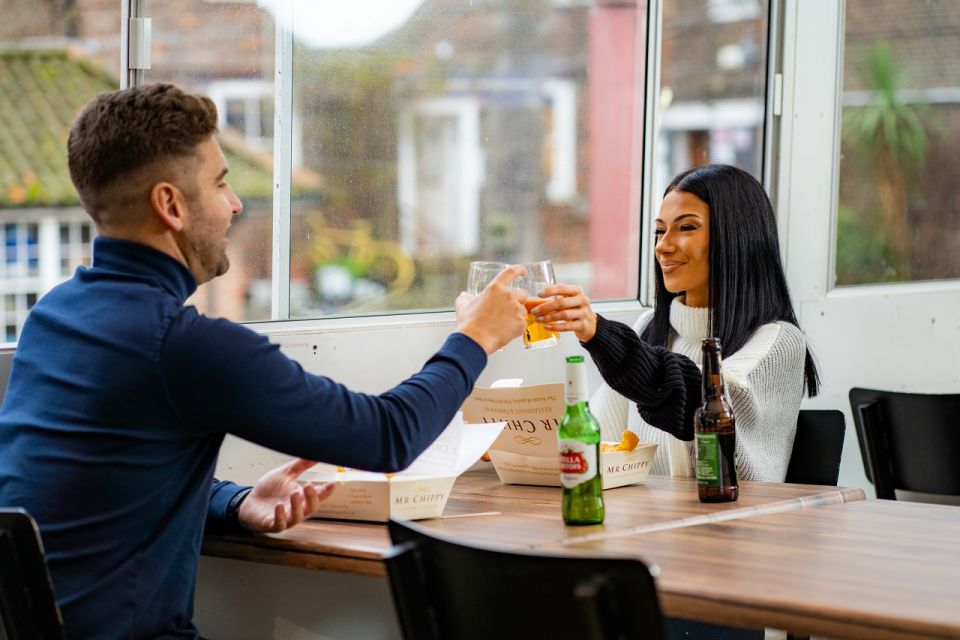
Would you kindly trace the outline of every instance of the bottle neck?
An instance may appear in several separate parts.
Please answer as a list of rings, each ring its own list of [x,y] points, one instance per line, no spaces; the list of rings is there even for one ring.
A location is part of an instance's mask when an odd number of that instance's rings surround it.
[[[571,363],[567,362],[567,381],[565,389],[565,402],[568,408],[581,406],[585,409],[588,399],[587,385],[585,367],[582,363]]]
[[[721,365],[721,360],[719,351],[715,350],[704,350],[703,355],[702,394],[703,399],[722,397],[724,392],[724,384]]]
[[[572,404],[567,402],[566,409],[566,413],[568,417],[577,417],[582,415],[585,416],[589,414],[588,402],[585,400]]]

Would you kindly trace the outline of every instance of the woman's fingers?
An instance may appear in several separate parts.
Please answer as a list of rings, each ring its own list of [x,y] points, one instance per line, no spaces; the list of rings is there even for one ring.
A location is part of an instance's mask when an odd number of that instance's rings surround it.
[[[556,299],[535,308],[532,311],[539,321],[544,323],[576,320],[585,317],[591,313],[588,299],[584,296],[580,296],[561,298]]]
[[[583,329],[582,321],[573,321],[571,322],[566,322],[544,323],[544,327],[549,331],[562,332],[577,332]]]
[[[582,294],[583,290],[580,286],[559,283],[557,284],[550,285],[541,290],[541,292],[545,297],[560,296],[574,296]]]
[[[574,332],[579,340],[586,342],[593,338],[596,330],[596,315],[591,308],[589,299],[584,293],[582,288],[576,285],[556,284],[545,287],[539,294],[552,299],[530,310],[539,323],[543,323],[547,329],[554,331]]]

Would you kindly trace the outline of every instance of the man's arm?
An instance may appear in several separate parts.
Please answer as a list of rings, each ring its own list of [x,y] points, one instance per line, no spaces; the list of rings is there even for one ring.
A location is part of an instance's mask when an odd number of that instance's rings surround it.
[[[264,337],[230,321],[205,318],[188,307],[174,319],[161,352],[160,363],[167,394],[185,426],[193,430],[229,433],[288,454],[355,468],[380,471],[395,471],[407,467],[443,430],[463,402],[486,363],[487,350],[495,350],[523,331],[525,312],[521,303],[522,292],[514,292],[509,284],[521,270],[507,270],[474,301],[458,304],[458,326],[464,333],[453,333],[419,372],[381,395],[357,393],[325,377],[309,374]],[[379,363],[371,361],[360,364],[374,369]]]
[[[332,493],[336,485],[330,482],[318,488],[312,484],[301,486],[298,481],[299,475],[317,463],[302,458],[293,460],[270,471],[261,477],[253,487],[244,487],[231,482],[213,480],[206,526],[208,532],[233,532],[237,531],[270,532],[279,532],[298,524],[319,508],[320,503]]]

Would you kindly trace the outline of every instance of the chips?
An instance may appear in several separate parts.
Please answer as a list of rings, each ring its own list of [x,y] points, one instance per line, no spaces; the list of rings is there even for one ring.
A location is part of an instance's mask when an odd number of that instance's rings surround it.
[[[639,437],[633,432],[628,429],[623,431],[620,443],[601,443],[600,447],[601,453],[606,453],[619,451],[628,452],[633,451],[639,443]]]

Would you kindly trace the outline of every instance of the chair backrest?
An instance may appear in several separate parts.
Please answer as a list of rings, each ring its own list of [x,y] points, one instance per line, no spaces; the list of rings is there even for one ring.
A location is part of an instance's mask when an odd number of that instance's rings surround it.
[[[855,388],[850,391],[850,400],[866,475],[874,485],[878,498],[896,499],[896,489],[943,495],[960,495],[960,466],[956,462],[960,452],[960,394],[915,394]]]
[[[417,640],[478,638],[517,639],[568,637],[582,639],[662,639],[665,633],[652,573],[641,560],[562,556],[507,552],[458,543],[407,521],[390,521],[389,530],[394,546],[386,561],[393,597],[404,638]]]
[[[797,428],[785,482],[790,483],[837,486],[846,426],[843,413],[838,410],[800,410],[798,417]]]
[[[45,561],[38,528],[30,515],[22,509],[0,509],[0,637],[12,640],[61,640],[65,637],[61,614],[55,599],[52,585]]]

